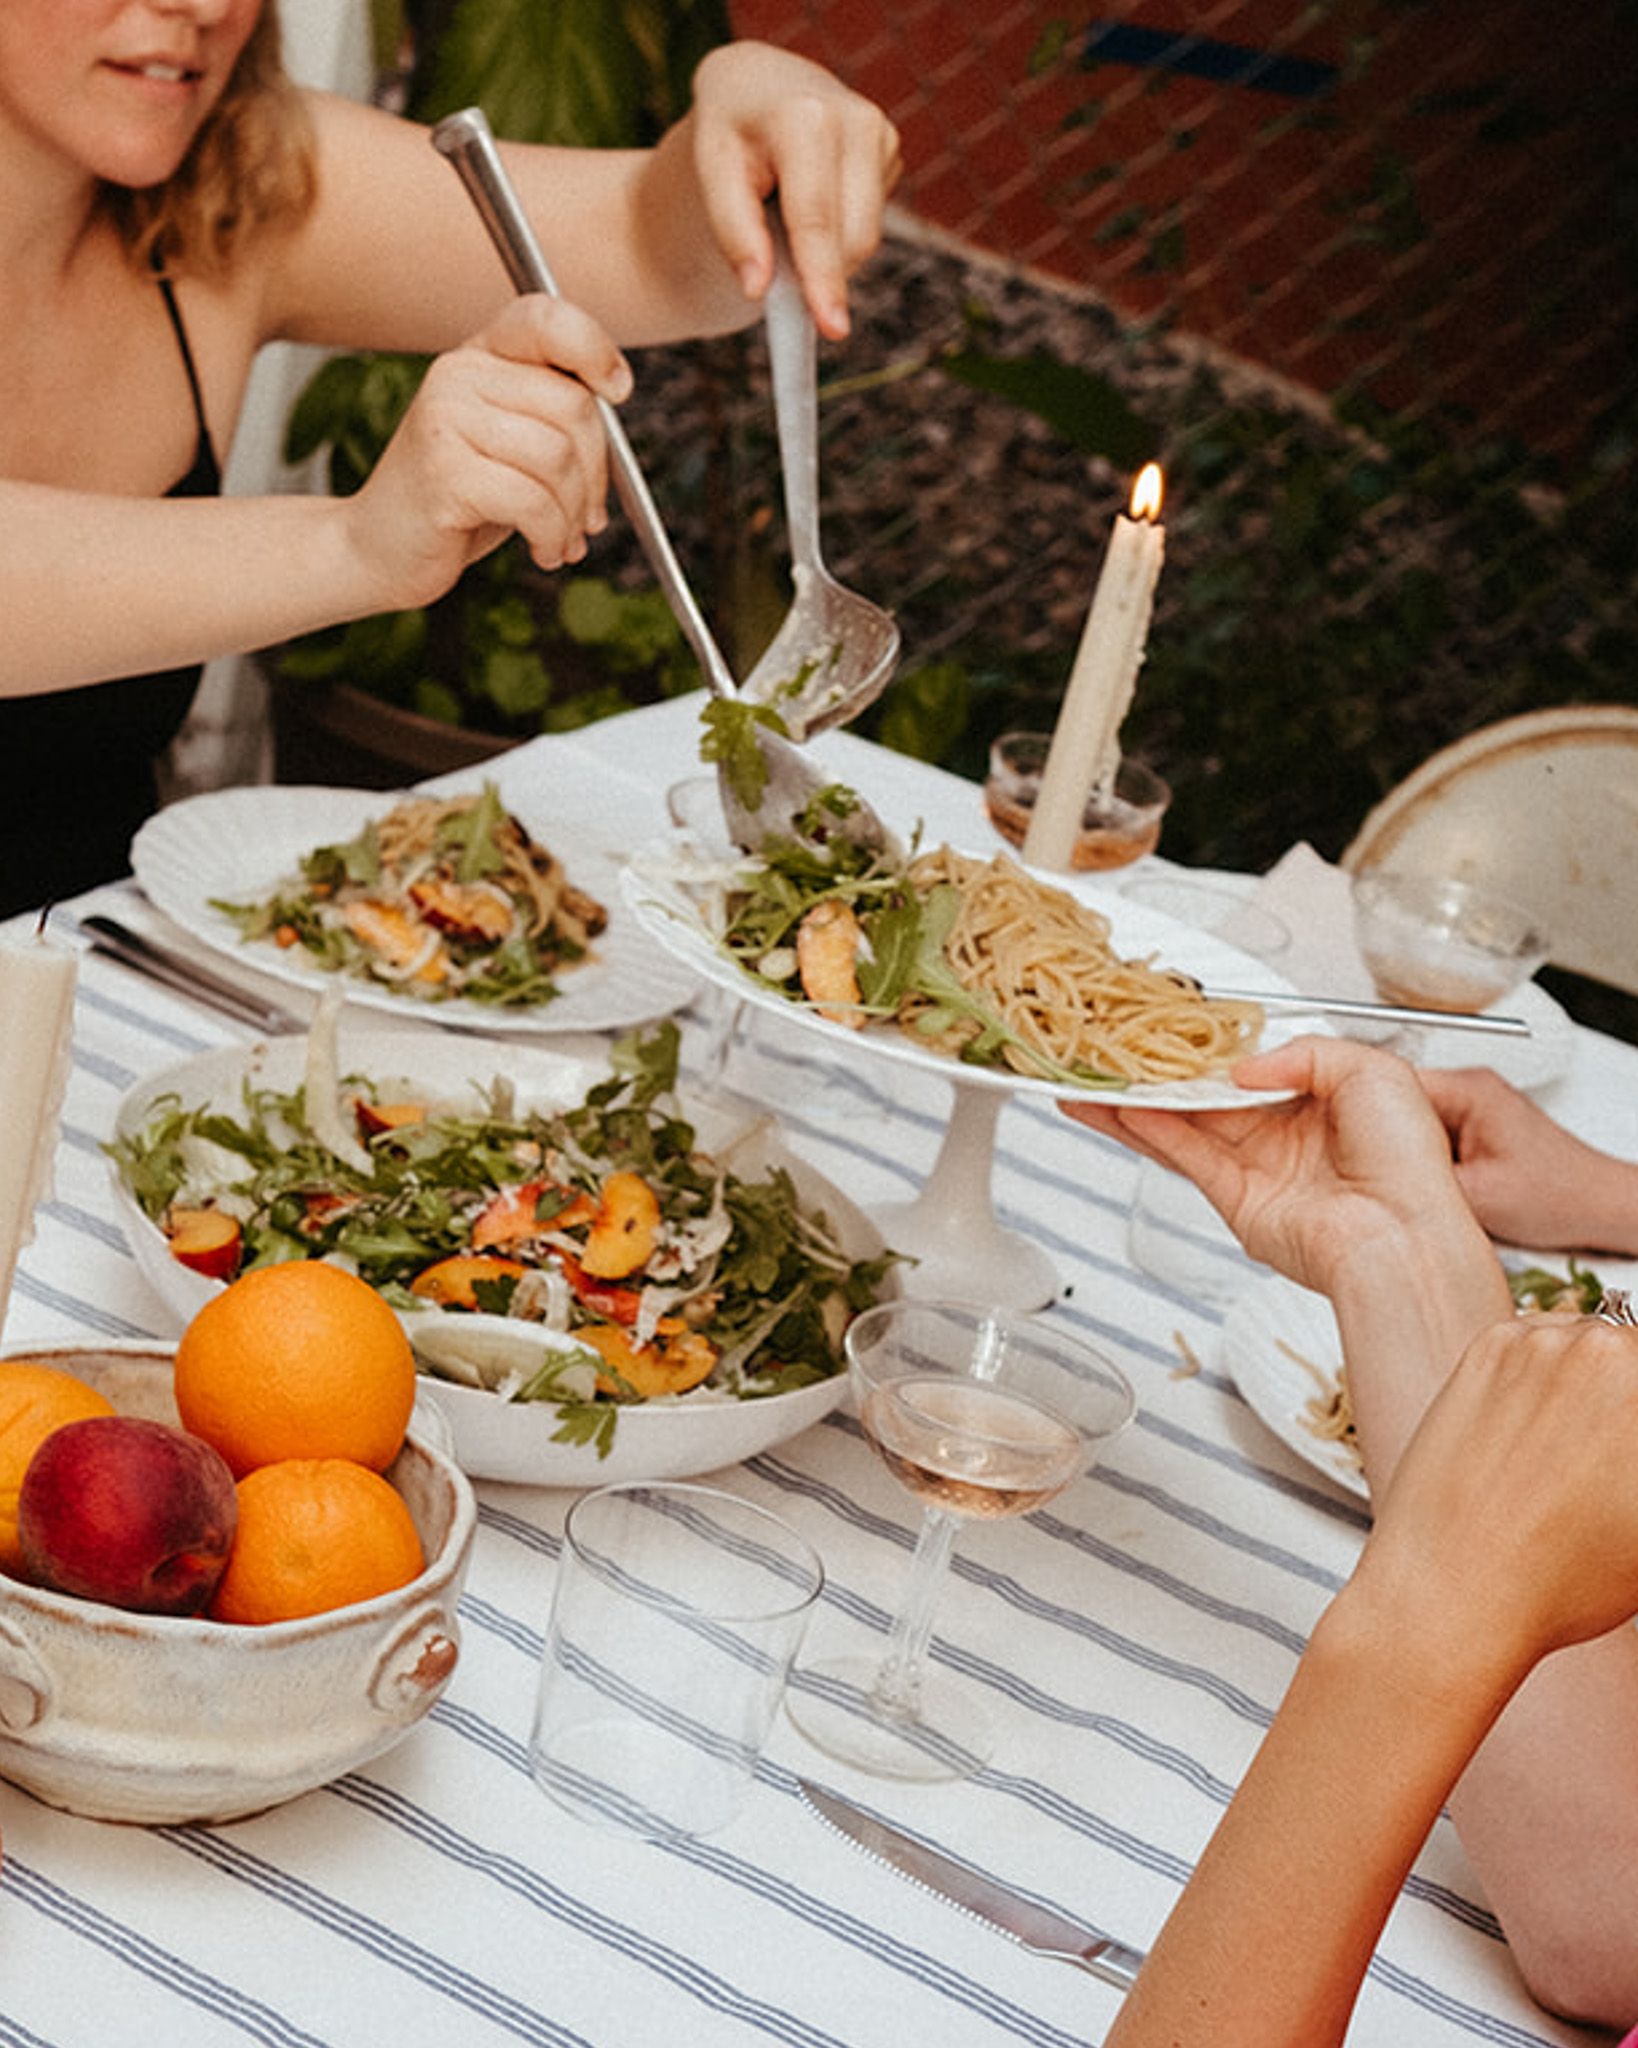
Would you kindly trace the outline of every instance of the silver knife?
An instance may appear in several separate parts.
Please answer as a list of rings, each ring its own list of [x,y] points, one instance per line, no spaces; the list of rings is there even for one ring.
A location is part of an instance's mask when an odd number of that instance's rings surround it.
[[[1144,1960],[1142,1953],[1113,1940],[1098,1936],[1053,1910],[1017,1895],[972,1867],[948,1857],[884,1823],[833,1792],[799,1776],[797,1781],[802,1797],[819,1816],[851,1842],[907,1878],[1039,1954],[1072,1963],[1123,1990],[1131,1987]]]
[[[286,1009],[214,974],[108,917],[92,913],[81,920],[82,928],[90,935],[92,949],[179,993],[184,994],[264,1033],[276,1035],[306,1030],[305,1022]]]

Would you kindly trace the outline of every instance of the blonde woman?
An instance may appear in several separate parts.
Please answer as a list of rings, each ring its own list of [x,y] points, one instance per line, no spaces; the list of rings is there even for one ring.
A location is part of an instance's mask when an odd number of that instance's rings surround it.
[[[762,202],[777,189],[796,264],[821,332],[847,332],[847,276],[875,245],[899,156],[892,125],[818,66],[760,44],[728,44],[699,66],[691,110],[651,151],[511,150],[510,166],[567,298],[515,300],[468,199],[421,129],[383,113],[293,87],[282,70],[274,0],[4,0],[0,29],[0,620],[0,907],[14,910],[122,871],[131,832],[153,802],[150,760],[180,723],[201,661],[365,614],[426,603],[512,530],[548,569],[577,560],[606,521],[604,447],[592,395],[620,401],[632,384],[623,348],[734,328],[754,318],[773,265]],[[377,471],[356,497],[218,498],[220,474],[257,350],[274,339],[437,354],[439,360]]]

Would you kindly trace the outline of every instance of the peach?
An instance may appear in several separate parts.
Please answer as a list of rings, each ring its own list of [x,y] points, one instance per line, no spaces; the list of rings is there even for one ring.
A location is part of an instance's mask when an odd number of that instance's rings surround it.
[[[226,1212],[208,1207],[173,1207],[167,1214],[164,1226],[170,1253],[181,1264],[210,1278],[229,1279],[237,1272],[242,1252],[242,1231],[238,1221]]]
[[[479,1308],[478,1284],[521,1279],[530,1269],[518,1260],[489,1253],[451,1254],[424,1269],[410,1282],[410,1293],[441,1307],[474,1310]]]
[[[206,1608],[228,1563],[237,1521],[237,1495],[232,1473],[220,1454],[203,1441],[165,1423],[118,1414],[65,1424],[46,1439],[29,1463],[19,1495],[18,1530],[24,1563],[37,1582],[55,1591],[141,1612],[192,1615]]]
[[[636,1172],[623,1170],[611,1173],[603,1183],[597,1217],[585,1240],[581,1261],[585,1271],[596,1279],[621,1279],[640,1269],[653,1254],[662,1218],[658,1198],[652,1187]]]
[[[598,1207],[589,1196],[546,1180],[534,1180],[499,1188],[475,1218],[469,1238],[473,1252],[524,1241],[547,1231],[563,1231],[595,1219]]]
[[[661,1319],[658,1342],[639,1342],[627,1331],[612,1325],[588,1325],[574,1331],[575,1338],[597,1352],[611,1370],[598,1376],[598,1390],[618,1398],[629,1392],[643,1399],[688,1391],[708,1378],[720,1353],[702,1334],[684,1329],[673,1318]]]
[[[378,1102],[369,1100],[361,1096],[354,1099],[355,1117],[361,1133],[366,1139],[413,1127],[425,1121],[427,1116],[427,1105],[417,1101]]]

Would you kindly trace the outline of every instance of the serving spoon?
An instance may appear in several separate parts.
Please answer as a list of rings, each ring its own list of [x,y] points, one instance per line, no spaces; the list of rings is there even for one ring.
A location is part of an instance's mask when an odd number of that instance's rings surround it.
[[[453,164],[488,231],[518,291],[562,296],[498,153],[488,121],[480,109],[469,108],[444,118],[432,131],[433,145]],[[675,616],[716,698],[740,702],[741,694],[684,575],[616,409],[598,397],[617,493]],[[770,836],[803,837],[801,821],[816,796],[832,782],[787,737],[747,720],[765,770],[764,785],[752,803],[725,762],[718,769],[719,792],[730,837],[745,851],[757,851]],[[851,811],[830,821],[830,830],[875,846],[887,843],[886,829],[861,799]]]
[[[818,423],[815,328],[791,260],[783,226],[769,211],[777,262],[765,301],[765,318],[792,564],[793,601],[784,621],[742,686],[746,699],[775,706],[798,741],[855,717],[880,695],[895,670],[900,644],[899,628],[884,608],[838,582],[824,564],[820,550],[818,496]]]

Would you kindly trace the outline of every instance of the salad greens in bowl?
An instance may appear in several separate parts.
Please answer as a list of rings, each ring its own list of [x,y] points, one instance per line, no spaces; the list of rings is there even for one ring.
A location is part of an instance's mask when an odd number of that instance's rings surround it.
[[[239,1271],[288,1258],[328,1258],[360,1273],[400,1312],[461,1466],[473,1477],[567,1486],[692,1475],[744,1460],[819,1420],[846,1392],[842,1336],[853,1314],[897,1288],[893,1258],[862,1211],[784,1146],[774,1122],[683,1103],[675,1094],[677,1031],[671,1023],[615,1043],[557,1041],[551,1050],[378,1029],[338,1039],[339,1006],[328,1006],[308,1035],[208,1053],[138,1085],[122,1102],[108,1153],[130,1240],[147,1279],[183,1323]]]

